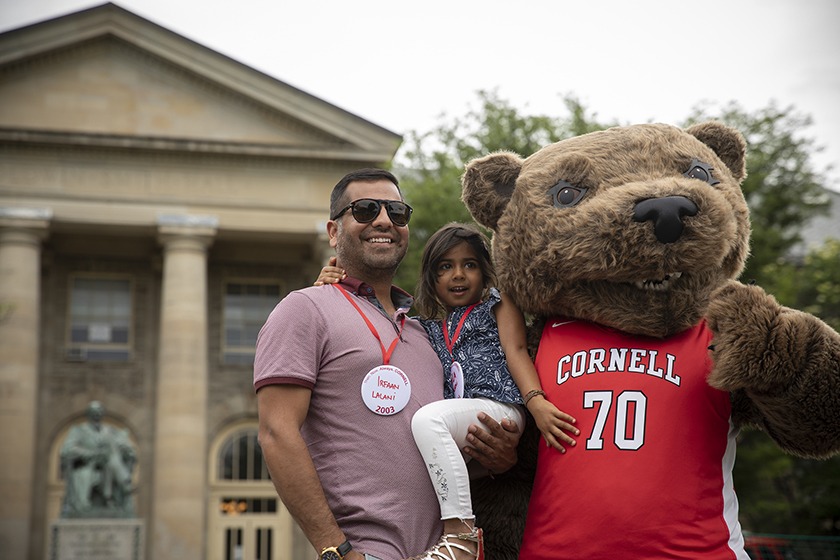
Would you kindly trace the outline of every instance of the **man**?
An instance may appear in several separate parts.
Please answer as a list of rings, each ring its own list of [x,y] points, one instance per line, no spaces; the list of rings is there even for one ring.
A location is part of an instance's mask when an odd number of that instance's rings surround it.
[[[443,398],[442,367],[420,323],[405,316],[413,302],[409,294],[392,285],[393,276],[407,249],[411,208],[403,202],[396,177],[383,169],[364,169],[346,175],[333,189],[327,232],[339,264],[348,275],[340,284],[305,288],[289,294],[271,313],[257,340],[254,377],[259,412],[261,448],[279,496],[323,560],[401,559],[427,550],[441,534],[440,511],[434,490],[411,433],[411,417],[420,406]],[[468,453],[490,471],[501,472],[515,463],[516,426],[501,426],[488,417],[480,417],[488,431],[473,426]]]

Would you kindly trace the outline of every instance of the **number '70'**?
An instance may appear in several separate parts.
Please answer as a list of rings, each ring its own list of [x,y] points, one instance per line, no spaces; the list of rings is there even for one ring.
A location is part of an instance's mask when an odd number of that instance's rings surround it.
[[[613,439],[616,447],[623,450],[637,450],[644,444],[645,434],[646,404],[646,397],[642,392],[628,390],[620,393],[615,401],[615,431]],[[591,434],[586,441],[586,449],[597,450],[604,449],[604,429],[613,404],[613,391],[586,391],[584,395],[583,408],[597,408],[597,413]],[[632,423],[632,433],[628,438],[627,429],[629,414],[629,403],[634,403],[634,417]]]

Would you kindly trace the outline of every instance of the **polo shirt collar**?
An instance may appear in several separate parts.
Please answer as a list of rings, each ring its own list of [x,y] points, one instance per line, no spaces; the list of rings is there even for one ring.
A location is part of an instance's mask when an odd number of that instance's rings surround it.
[[[357,296],[366,298],[376,305],[381,308],[373,288],[364,282],[356,278],[348,276],[339,282]],[[390,293],[392,301],[397,309],[397,314],[407,314],[413,304],[413,296],[396,286],[392,284]]]

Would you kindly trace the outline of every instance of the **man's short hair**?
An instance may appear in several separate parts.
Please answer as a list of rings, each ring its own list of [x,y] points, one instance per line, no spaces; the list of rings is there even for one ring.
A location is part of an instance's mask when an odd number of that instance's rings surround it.
[[[384,179],[393,183],[397,189],[401,200],[403,200],[402,193],[397,178],[390,172],[386,170],[378,168],[364,168],[346,174],[333,188],[330,200],[330,216],[334,216],[346,206],[350,201],[346,200],[344,195],[349,184],[356,181],[369,182],[373,182]]]

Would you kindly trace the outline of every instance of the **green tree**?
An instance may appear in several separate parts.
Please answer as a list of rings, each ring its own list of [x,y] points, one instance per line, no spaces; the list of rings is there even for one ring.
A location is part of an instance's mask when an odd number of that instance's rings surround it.
[[[796,499],[793,503],[793,516],[796,522],[793,526],[799,532],[803,534],[840,535],[840,502],[838,498],[840,494],[840,457],[836,456],[830,459],[822,461],[809,461],[801,459],[794,459],[794,465],[793,476],[797,493]]]
[[[764,273],[770,285],[769,291],[783,304],[816,315],[840,332],[840,255],[840,239],[828,239],[820,246],[811,249],[800,262],[795,259],[780,259],[765,266]]]
[[[756,280],[762,287],[774,278],[768,274],[767,267],[787,255],[793,246],[801,240],[801,231],[807,220],[817,214],[826,212],[829,202],[824,192],[825,173],[816,171],[811,156],[820,149],[804,132],[812,123],[811,118],[798,113],[791,107],[780,109],[772,104],[751,114],[735,102],[731,102],[717,112],[711,111],[711,107],[702,105],[695,108],[687,120],[686,125],[712,119],[719,120],[741,131],[747,142],[747,178],[741,185],[751,213],[752,234],[751,253],[741,278]]]
[[[754,430],[746,430],[741,433],[738,440],[737,456],[733,475],[735,488],[739,499],[740,512],[740,520],[745,530],[763,533],[791,533],[794,517],[790,505],[796,499],[793,484],[795,459],[791,456],[780,452],[775,444],[761,432]]]
[[[796,306],[820,317],[840,333],[840,239],[830,239],[822,246],[810,252],[806,257],[800,284],[801,288],[799,292]]]
[[[501,149],[527,157],[546,144],[607,127],[598,123],[574,97],[568,95],[561,100],[569,116],[565,118],[523,114],[494,91],[478,91],[478,107],[471,109],[465,116],[451,118],[444,114],[436,127],[424,133],[410,132],[398,156],[397,169],[406,199],[416,210],[411,223],[410,249],[400,268],[396,280],[397,284],[411,291],[419,278],[420,256],[428,236],[449,221],[472,222],[472,218],[460,199],[461,191],[460,180],[466,164],[473,159]]]
[[[738,458],[734,475],[742,506],[742,519],[746,527],[756,531],[833,535],[840,535],[840,456],[821,461],[785,456],[765,434],[751,431],[744,433],[739,443]],[[765,266],[764,275],[773,284],[772,292],[782,304],[814,314],[836,329],[840,329],[840,240],[830,239],[825,244],[810,251],[801,263],[791,260],[780,259]]]

